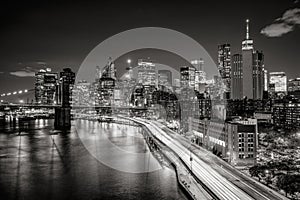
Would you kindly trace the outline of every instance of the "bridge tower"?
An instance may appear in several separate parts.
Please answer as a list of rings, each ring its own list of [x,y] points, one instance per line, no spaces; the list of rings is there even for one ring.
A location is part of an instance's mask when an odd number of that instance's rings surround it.
[[[59,95],[58,99],[61,104],[61,107],[59,107],[55,108],[55,119],[54,123],[55,129],[64,130],[70,129],[71,127],[71,110],[70,99],[74,83],[75,83],[75,73],[70,70],[72,69],[68,68],[65,68],[60,74],[60,79],[59,84],[57,89]]]

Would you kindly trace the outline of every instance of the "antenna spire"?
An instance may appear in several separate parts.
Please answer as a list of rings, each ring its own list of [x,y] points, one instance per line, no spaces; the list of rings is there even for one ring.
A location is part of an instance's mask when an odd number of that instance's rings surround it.
[[[248,41],[249,37],[249,19],[246,19],[246,38]]]

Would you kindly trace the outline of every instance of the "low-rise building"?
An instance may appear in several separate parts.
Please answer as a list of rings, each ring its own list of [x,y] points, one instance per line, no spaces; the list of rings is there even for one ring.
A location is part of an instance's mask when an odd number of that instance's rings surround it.
[[[247,119],[243,120],[239,119],[227,122],[223,121],[203,120],[193,118],[189,120],[191,124],[190,127],[194,137],[193,140],[197,145],[202,146],[213,152],[215,154],[226,160],[233,165],[253,165],[256,163],[257,141],[257,119]]]

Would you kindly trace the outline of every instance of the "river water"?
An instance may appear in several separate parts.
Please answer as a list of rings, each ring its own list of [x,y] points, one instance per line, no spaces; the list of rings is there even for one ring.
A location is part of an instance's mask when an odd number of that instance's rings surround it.
[[[99,134],[106,135],[115,144],[127,151],[138,152],[149,152],[145,158],[149,163],[145,165],[160,164],[157,160],[150,152],[145,142],[142,137],[134,137],[139,135],[142,130],[137,127],[115,124],[110,124],[81,120],[80,123],[73,124],[70,132],[66,133],[59,133],[53,132],[53,120],[32,120],[26,127],[21,130],[15,127],[7,125],[0,128],[0,199],[113,199],[183,199],[187,199],[177,184],[175,171],[172,167],[164,166],[160,169],[152,172],[144,173],[129,173],[121,170],[123,165],[130,169],[135,169],[141,160],[135,160],[132,154],[125,154],[116,161],[121,168],[117,169],[109,167],[106,163],[100,162],[96,155],[87,148],[82,141],[91,138],[91,134]],[[112,154],[110,148],[105,148],[105,143],[100,152],[106,158],[117,159]]]

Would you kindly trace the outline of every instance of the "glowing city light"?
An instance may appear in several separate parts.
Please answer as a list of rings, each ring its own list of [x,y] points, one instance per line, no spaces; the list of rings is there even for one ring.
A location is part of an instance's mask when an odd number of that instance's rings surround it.
[[[131,63],[131,59],[128,59],[127,62],[129,65]]]
[[[19,103],[24,103],[24,100],[19,100]]]
[[[17,94],[16,90],[14,93],[13,91],[13,95]]]
[[[7,96],[10,96],[11,94],[12,93],[7,93]]]
[[[21,90],[17,93],[22,94],[24,92]]]
[[[25,88],[24,93],[27,93],[29,91],[26,89]]]

